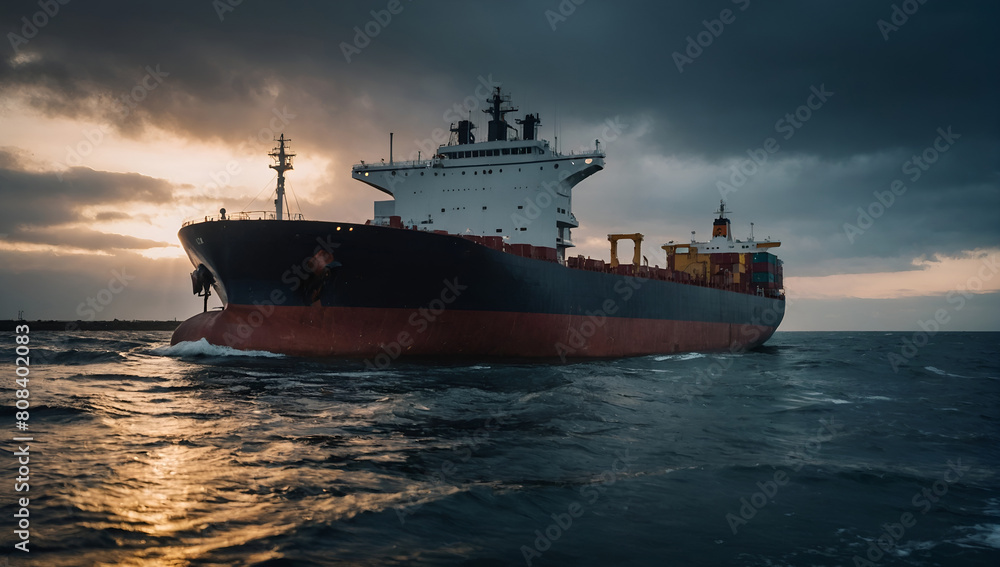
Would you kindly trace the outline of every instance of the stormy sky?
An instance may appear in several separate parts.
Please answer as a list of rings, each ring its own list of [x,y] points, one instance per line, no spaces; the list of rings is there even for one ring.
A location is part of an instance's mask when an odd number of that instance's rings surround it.
[[[567,151],[592,148],[597,138],[607,153],[607,168],[575,188],[576,252],[606,259],[608,232],[643,232],[650,262],[664,265],[659,243],[709,235],[712,213],[724,196],[737,234],[781,239],[790,309],[781,330],[911,330],[943,308],[950,316],[944,330],[999,330],[1000,182],[999,43],[994,29],[1000,7],[988,2],[929,0],[630,2],[590,0],[265,2],[260,0],[113,2],[11,0],[0,5],[0,204],[0,318],[13,318],[21,308],[28,318],[183,319],[201,310],[201,300],[190,295],[189,264],[175,236],[182,222],[219,211],[270,209],[273,174],[267,154],[279,132],[291,138],[298,156],[288,181],[292,207],[311,219],[365,222],[381,193],[350,179],[351,164],[388,158],[388,132],[395,132],[395,159],[429,155],[451,122],[470,113],[483,126],[483,85],[501,85],[521,111],[541,114],[540,135]]]

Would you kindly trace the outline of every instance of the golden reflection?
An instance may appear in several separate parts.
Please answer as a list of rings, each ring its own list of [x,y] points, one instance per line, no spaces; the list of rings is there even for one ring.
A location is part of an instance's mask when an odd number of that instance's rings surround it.
[[[84,374],[60,381],[66,395],[87,393],[94,414],[103,416],[92,429],[78,431],[78,454],[69,457],[94,464],[93,455],[107,455],[105,476],[83,476],[67,499],[86,518],[75,522],[77,528],[113,536],[114,545],[50,558],[48,566],[91,565],[183,566],[195,564],[255,563],[285,557],[274,543],[306,525],[329,524],[364,513],[416,507],[462,490],[447,483],[409,479],[380,468],[413,449],[413,440],[395,435],[345,439],[333,452],[343,460],[331,464],[331,445],[309,441],[314,434],[322,437],[344,427],[359,427],[392,404],[380,401],[364,408],[340,407],[319,411],[309,420],[288,416],[265,401],[257,401],[196,376],[205,367],[171,359],[149,357],[141,364],[132,363],[120,382],[101,389]],[[152,388],[149,382],[129,381],[132,375],[162,377]],[[107,368],[123,372],[121,362]],[[380,466],[366,467],[365,462],[379,461]]]

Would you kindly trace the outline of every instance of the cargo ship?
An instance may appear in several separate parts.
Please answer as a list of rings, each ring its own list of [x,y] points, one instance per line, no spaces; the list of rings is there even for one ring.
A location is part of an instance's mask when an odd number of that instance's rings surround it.
[[[171,342],[206,340],[212,344],[298,356],[364,358],[380,367],[401,356],[551,358],[615,357],[695,351],[745,350],[765,343],[784,317],[783,267],[773,252],[779,241],[734,238],[724,202],[720,204],[708,242],[664,243],[665,266],[649,265],[642,252],[643,234],[609,234],[610,262],[572,254],[572,230],[580,226],[572,210],[574,186],[604,169],[606,156],[597,140],[593,148],[564,154],[537,136],[540,116],[530,113],[510,124],[506,115],[517,111],[498,87],[489,100],[487,140],[477,142],[471,119],[452,124],[450,140],[427,159],[394,162],[390,143],[389,162],[354,164],[351,177],[392,197],[374,202],[374,216],[365,223],[314,221],[288,214],[283,181],[294,156],[283,133],[271,154],[278,177],[273,211],[212,216],[184,224],[178,236],[195,270],[190,274],[193,292],[204,297],[204,311],[180,324]],[[620,240],[632,241],[632,260],[618,260]],[[223,302],[222,310],[207,310],[213,290]]]

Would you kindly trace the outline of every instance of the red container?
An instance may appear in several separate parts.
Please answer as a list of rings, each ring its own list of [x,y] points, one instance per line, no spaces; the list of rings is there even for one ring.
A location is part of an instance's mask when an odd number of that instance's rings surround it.
[[[516,255],[524,257],[532,257],[532,251],[533,247],[529,244],[512,244],[511,247],[511,251]]]
[[[484,236],[484,244],[488,247],[492,249],[502,251],[503,249],[503,237],[497,236]]]
[[[776,265],[765,262],[757,262],[752,265],[754,273],[770,273],[772,274],[776,272]]]
[[[556,257],[556,251],[554,248],[542,247],[533,247],[531,253],[531,257],[535,259],[544,260],[548,260],[555,261]]]

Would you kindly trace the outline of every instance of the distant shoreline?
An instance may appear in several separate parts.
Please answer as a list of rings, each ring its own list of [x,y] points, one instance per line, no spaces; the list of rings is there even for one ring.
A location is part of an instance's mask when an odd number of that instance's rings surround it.
[[[62,321],[48,320],[34,321],[0,320],[0,332],[13,332],[18,325],[28,325],[31,331],[173,331],[183,321],[152,321],[134,320],[130,321],[124,320],[100,321]]]

